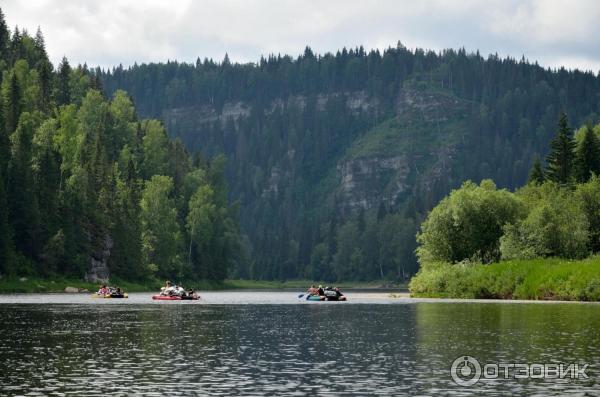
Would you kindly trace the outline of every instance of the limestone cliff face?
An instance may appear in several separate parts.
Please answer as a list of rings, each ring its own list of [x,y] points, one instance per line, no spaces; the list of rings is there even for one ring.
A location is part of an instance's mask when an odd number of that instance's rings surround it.
[[[369,132],[355,143],[353,151],[338,162],[337,167],[339,182],[337,201],[342,212],[375,208],[382,202],[389,208],[395,207],[410,196],[434,197],[439,200],[437,191],[444,192],[454,183],[451,177],[453,170],[453,164],[458,144],[456,130],[463,128],[461,121],[467,111],[467,103],[445,93],[419,89],[412,86],[404,86],[400,91],[396,104],[396,117],[382,127],[378,127]]]
[[[354,142],[348,150],[355,149],[353,153],[333,159],[332,168],[323,171],[323,175],[335,175],[335,181],[327,180],[322,191],[330,196],[321,195],[317,200],[327,200],[335,196],[336,210],[345,214],[361,209],[367,210],[378,207],[382,202],[389,208],[398,207],[409,198],[447,189],[457,147],[456,139],[448,126],[469,112],[466,103],[445,91],[419,87],[419,82],[410,82],[400,87],[392,111],[377,125]],[[301,112],[327,112],[343,103],[350,114],[367,114],[377,121],[381,108],[378,98],[369,96],[365,91],[323,93],[312,97],[297,95],[276,99],[258,109],[253,109],[242,101],[225,103],[220,110],[209,104],[198,106],[163,110],[163,120],[168,130],[174,135],[187,134],[191,131],[197,131],[195,139],[199,147],[220,147],[235,162],[236,147],[244,147],[243,136],[239,132],[239,121],[254,112],[262,113],[265,118],[274,117],[287,109],[296,109]],[[279,200],[287,189],[293,189],[295,176],[302,172],[297,168],[303,158],[296,158],[296,147],[290,147],[255,175],[257,200]],[[223,128],[232,121],[237,132],[231,132],[227,127],[223,136],[209,135],[206,123],[219,123]],[[377,132],[377,128],[390,120],[394,121]],[[239,181],[231,181],[234,190]],[[267,147],[264,152],[270,153]]]
[[[213,105],[206,105],[166,109],[162,112],[162,119],[169,131],[195,131],[205,123],[219,121],[223,127],[228,120],[236,122],[241,118],[248,117],[253,109],[246,103],[239,101],[237,102],[226,102],[219,112]],[[345,103],[347,108],[353,112],[377,110],[380,101],[376,98],[370,97],[363,91],[323,94],[316,96],[315,109],[321,112],[327,110],[327,104],[333,99],[342,99]],[[277,98],[260,110],[267,116],[285,108],[294,107],[302,111],[306,109],[309,99],[305,96],[298,95],[285,98]]]
[[[104,238],[99,247],[92,252],[89,261],[89,266],[88,271],[85,276],[86,282],[103,283],[108,282],[110,274],[108,262],[114,242],[111,236],[107,234]]]
[[[391,207],[409,188],[407,180],[410,169],[407,156],[403,155],[389,157],[376,157],[362,158],[340,162],[337,167],[340,179],[340,204],[344,210],[369,209],[375,207],[382,201]]]

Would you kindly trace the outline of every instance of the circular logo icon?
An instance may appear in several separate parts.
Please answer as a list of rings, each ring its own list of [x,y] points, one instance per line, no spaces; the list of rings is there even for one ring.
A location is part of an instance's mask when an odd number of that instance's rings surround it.
[[[451,367],[451,373],[452,379],[457,385],[464,386],[471,386],[475,384],[480,380],[482,373],[481,365],[475,357],[467,356],[461,356],[454,360]]]

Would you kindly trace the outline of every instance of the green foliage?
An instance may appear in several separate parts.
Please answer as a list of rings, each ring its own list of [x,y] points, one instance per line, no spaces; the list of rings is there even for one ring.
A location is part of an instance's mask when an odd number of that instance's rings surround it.
[[[528,182],[529,183],[541,184],[543,183],[545,179],[543,170],[540,159],[538,156],[536,156],[531,170],[529,175]]]
[[[471,182],[465,182],[461,188],[453,191],[434,208],[423,223],[417,240],[420,244],[417,254],[421,263],[438,262],[456,263],[468,259],[474,259],[487,262],[500,259],[500,238],[503,233],[503,227],[507,224],[513,223],[523,215],[524,208],[520,200],[511,193],[505,190],[497,190],[493,182],[489,180],[483,180],[479,186]]]
[[[576,146],[575,159],[575,167],[574,171],[577,182],[587,182],[593,174],[600,175],[600,142],[590,125],[587,125],[584,130],[582,141]]]
[[[526,183],[534,152],[546,156],[550,139],[555,133],[556,115],[563,108],[575,124],[597,119],[600,79],[596,74],[577,71],[551,71],[526,61],[449,49],[438,53],[421,49],[408,50],[401,45],[381,51],[350,48],[319,55],[308,49],[298,56],[270,55],[253,64],[236,64],[229,61],[199,60],[195,63],[169,62],[117,67],[101,74],[107,96],[125,88],[136,101],[138,111],[145,117],[162,118],[171,136],[178,137],[195,158],[194,164],[209,163],[221,153],[229,158],[224,173],[233,199],[238,201],[243,238],[252,253],[251,261],[233,272],[261,279],[299,278],[307,276],[336,279],[332,269],[336,253],[350,260],[353,252],[338,253],[337,238],[341,227],[355,220],[361,209],[365,212],[366,228],[359,231],[353,257],[363,263],[347,275],[351,277],[378,278],[416,272],[417,264],[413,253],[417,226],[438,201],[465,180],[493,179],[501,188],[514,189]],[[397,256],[404,259],[388,260],[379,253],[379,231],[385,214],[398,214],[404,224],[413,226]],[[181,219],[185,217],[186,200],[177,201]],[[381,213],[370,225],[369,220],[376,211]],[[170,163],[179,157],[170,155]]]
[[[540,259],[504,261],[488,265],[466,263],[457,265],[441,264],[425,265],[410,282],[409,287],[412,296],[419,297],[508,299],[565,300],[600,301],[600,258],[595,256],[581,261],[569,261],[561,259]]]
[[[211,240],[215,232],[214,227],[214,223],[218,215],[216,205],[214,202],[214,190],[208,185],[201,185],[191,197],[189,201],[189,207],[186,222],[187,231],[189,235],[189,249],[188,260],[189,266],[201,271],[203,266],[208,267],[213,264],[207,263],[210,259],[206,254],[210,249]],[[195,260],[192,265],[192,252]]]
[[[139,120],[132,99],[124,91],[117,91],[109,101],[100,90],[100,70],[91,71],[84,65],[73,69],[64,57],[56,73],[47,57],[43,35],[39,29],[34,38],[18,29],[8,38],[3,15],[0,10],[0,70],[2,77],[0,90],[0,277],[23,275],[54,278],[63,276],[82,278],[94,263],[106,264],[115,279],[156,283],[155,276],[177,278],[184,275],[190,279],[209,278],[222,281],[227,275],[228,264],[239,255],[238,234],[234,211],[227,202],[227,189],[222,178],[223,160],[216,161],[214,168],[202,163],[195,166],[180,142],[170,142],[162,124],[156,120]],[[202,256],[208,253],[211,260],[185,270],[186,250],[184,246],[186,218],[197,227],[189,235],[196,241]],[[206,200],[212,202],[208,216],[203,206]]]
[[[145,185],[140,203],[141,211],[142,246],[142,255],[144,263],[150,265],[155,264],[158,270],[158,276],[165,278],[173,278],[182,276],[182,266],[183,262],[181,245],[182,241],[181,231],[177,222],[177,213],[174,201],[171,196],[173,189],[173,182],[171,177],[159,175],[154,175]]]
[[[528,215],[523,219],[506,226],[504,235],[501,239],[501,251],[503,259],[523,259],[553,256],[568,258],[582,258],[588,254],[588,231],[589,223],[580,200],[574,195],[572,191],[552,183],[546,183],[540,186],[536,185],[529,185],[521,190],[518,194],[526,203],[529,209]]]
[[[556,183],[563,184],[567,184],[572,181],[574,168],[575,143],[572,137],[571,129],[569,128],[566,114],[562,113],[558,122],[559,129],[557,134],[552,140],[550,144],[551,149],[546,160],[547,163],[546,174],[547,179]]]
[[[589,227],[589,249],[595,253],[600,252],[600,178],[596,175],[592,175],[591,179],[586,183],[577,185],[574,201],[579,202],[586,216]]]
[[[159,121],[155,120],[146,120],[142,125],[143,135],[144,133],[143,144],[144,160],[141,166],[142,174],[146,179],[153,175],[167,175],[168,153],[168,140],[165,129]]]

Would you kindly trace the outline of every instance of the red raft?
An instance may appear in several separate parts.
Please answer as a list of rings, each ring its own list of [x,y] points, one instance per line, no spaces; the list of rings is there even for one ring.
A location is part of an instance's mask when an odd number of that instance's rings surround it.
[[[193,296],[175,296],[157,295],[153,295],[152,298],[154,300],[198,300],[201,298],[197,295]]]

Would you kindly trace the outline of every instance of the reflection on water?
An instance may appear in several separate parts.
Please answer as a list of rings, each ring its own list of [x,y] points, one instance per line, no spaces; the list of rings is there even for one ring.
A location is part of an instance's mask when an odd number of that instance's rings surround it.
[[[311,393],[320,395],[479,394],[564,394],[570,391],[597,393],[597,373],[593,367],[600,357],[600,305],[566,304],[426,303],[406,304],[348,304],[261,305],[151,304],[69,304],[0,304],[0,394],[56,394],[112,395],[119,394],[304,395]],[[590,362],[589,379],[565,382],[504,380],[481,382],[469,390],[452,384],[448,369],[455,357],[468,354],[487,362],[502,360],[532,362]]]

